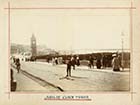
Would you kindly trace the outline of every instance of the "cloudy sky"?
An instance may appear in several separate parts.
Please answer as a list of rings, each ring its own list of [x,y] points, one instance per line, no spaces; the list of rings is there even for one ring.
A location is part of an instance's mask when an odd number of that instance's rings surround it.
[[[121,34],[123,31],[124,35],[124,48],[129,48],[130,42],[130,29],[130,20],[129,11],[127,10],[109,10],[111,9],[104,10],[100,9],[100,10],[85,9],[87,10],[72,9],[68,10],[64,9],[59,10],[53,9],[48,9],[50,10],[44,9],[46,10],[12,10],[11,13],[11,43],[25,44],[29,44],[30,46],[30,38],[33,33],[36,37],[38,46],[39,45],[45,45],[50,48],[58,50],[62,50],[81,49],[116,49],[121,48],[121,40],[122,36]]]

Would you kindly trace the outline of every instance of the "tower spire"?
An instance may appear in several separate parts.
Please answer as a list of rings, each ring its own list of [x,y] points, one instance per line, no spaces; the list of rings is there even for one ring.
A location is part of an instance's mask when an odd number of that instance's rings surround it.
[[[31,52],[33,57],[36,57],[37,55],[37,51],[36,42],[36,38],[33,32],[31,39]]]

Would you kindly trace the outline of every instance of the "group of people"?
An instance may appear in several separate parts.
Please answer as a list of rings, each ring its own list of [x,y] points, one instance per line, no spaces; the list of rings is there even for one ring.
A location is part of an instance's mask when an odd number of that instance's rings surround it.
[[[75,69],[75,65],[79,66],[80,65],[80,61],[78,56],[76,60],[74,57],[71,57],[71,60],[69,57],[67,64],[67,75],[65,76],[71,76],[71,68],[72,66],[74,71]],[[111,64],[114,72],[115,71],[120,71],[121,66],[122,68],[121,60],[120,56],[117,54],[113,54],[112,56],[113,58]],[[92,56],[89,58],[89,62],[88,65],[91,69],[93,67],[94,68],[95,61],[94,63],[94,59],[95,60]],[[99,57],[98,59],[97,57],[96,62],[97,69],[101,69],[102,65],[103,67],[101,59]]]
[[[76,57],[69,57],[66,64],[67,64],[67,70],[66,68],[67,74],[66,76],[71,76],[71,69],[72,67],[74,71],[75,69],[75,65],[79,66],[80,64],[80,60],[78,56]],[[121,62],[120,56],[117,54],[113,54],[112,57],[113,57],[112,61],[111,65],[112,63],[113,71],[120,71],[120,67],[122,67]],[[20,66],[20,59],[18,58],[13,58],[14,63],[16,66],[17,71],[19,74]],[[93,67],[94,69],[95,61],[94,63],[95,59],[95,58],[91,56],[90,56],[88,65],[91,69]],[[101,69],[101,68],[103,65],[101,59],[98,59],[97,57],[96,62],[97,69]],[[56,57],[52,59],[52,61],[53,65],[57,65],[59,62],[58,57],[57,59]]]
[[[95,59],[94,57],[90,56],[88,65],[90,69],[91,68],[93,67],[93,69],[96,64],[97,69],[101,69],[101,66],[104,70],[106,67],[111,67],[112,66],[113,67],[113,71],[119,71],[120,71],[120,67],[122,67],[121,62],[121,58],[119,54],[113,54],[112,57],[114,57],[110,59],[112,60],[108,60],[106,56],[102,57],[104,58],[99,58]],[[117,67],[118,70],[116,70]],[[115,70],[114,69],[115,67]]]
[[[53,60],[51,60],[53,65],[63,64],[64,62],[63,58],[61,57],[52,57],[51,59]],[[49,62],[48,61],[48,63],[49,63]]]
[[[97,69],[101,69],[102,63],[100,58],[98,58],[96,59],[96,63],[94,62],[95,60],[95,58],[91,56],[90,56],[88,64],[89,68],[94,68],[95,63],[97,68]]]
[[[71,65],[73,68],[74,71],[75,69],[75,65],[79,66],[80,64],[80,62],[79,57],[74,58],[76,57],[72,57],[68,59],[67,66],[67,75],[65,76],[71,76]]]

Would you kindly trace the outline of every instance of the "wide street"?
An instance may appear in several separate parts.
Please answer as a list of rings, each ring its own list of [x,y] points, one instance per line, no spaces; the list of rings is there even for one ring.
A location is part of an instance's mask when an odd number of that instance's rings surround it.
[[[87,67],[76,67],[76,69],[74,71],[72,68],[72,76],[68,78],[64,77],[66,76],[66,65],[55,65],[53,66],[50,62],[49,64],[45,62],[21,62],[21,69],[20,73],[17,73],[15,69],[13,67],[14,71],[14,79],[16,79],[17,83],[17,87],[16,91],[41,91],[51,92],[55,91],[66,92],[80,92],[103,91],[128,91],[130,86],[129,81],[129,71],[125,70],[124,72],[113,72],[111,68],[103,69],[90,69]]]

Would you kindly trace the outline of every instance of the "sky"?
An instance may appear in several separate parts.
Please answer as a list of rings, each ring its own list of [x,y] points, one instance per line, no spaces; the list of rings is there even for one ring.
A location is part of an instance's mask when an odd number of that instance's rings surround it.
[[[60,10],[51,9],[47,10],[15,10],[11,11],[11,43],[24,44],[30,45],[30,39],[33,33],[35,35],[37,42],[38,45],[45,45],[49,48],[51,48],[57,50],[66,50],[85,49],[121,49],[122,47],[122,33],[124,34],[123,38],[124,42],[124,48],[129,49],[130,47],[130,20],[129,11],[127,10],[94,10],[90,9],[84,10],[64,10],[66,9]]]

